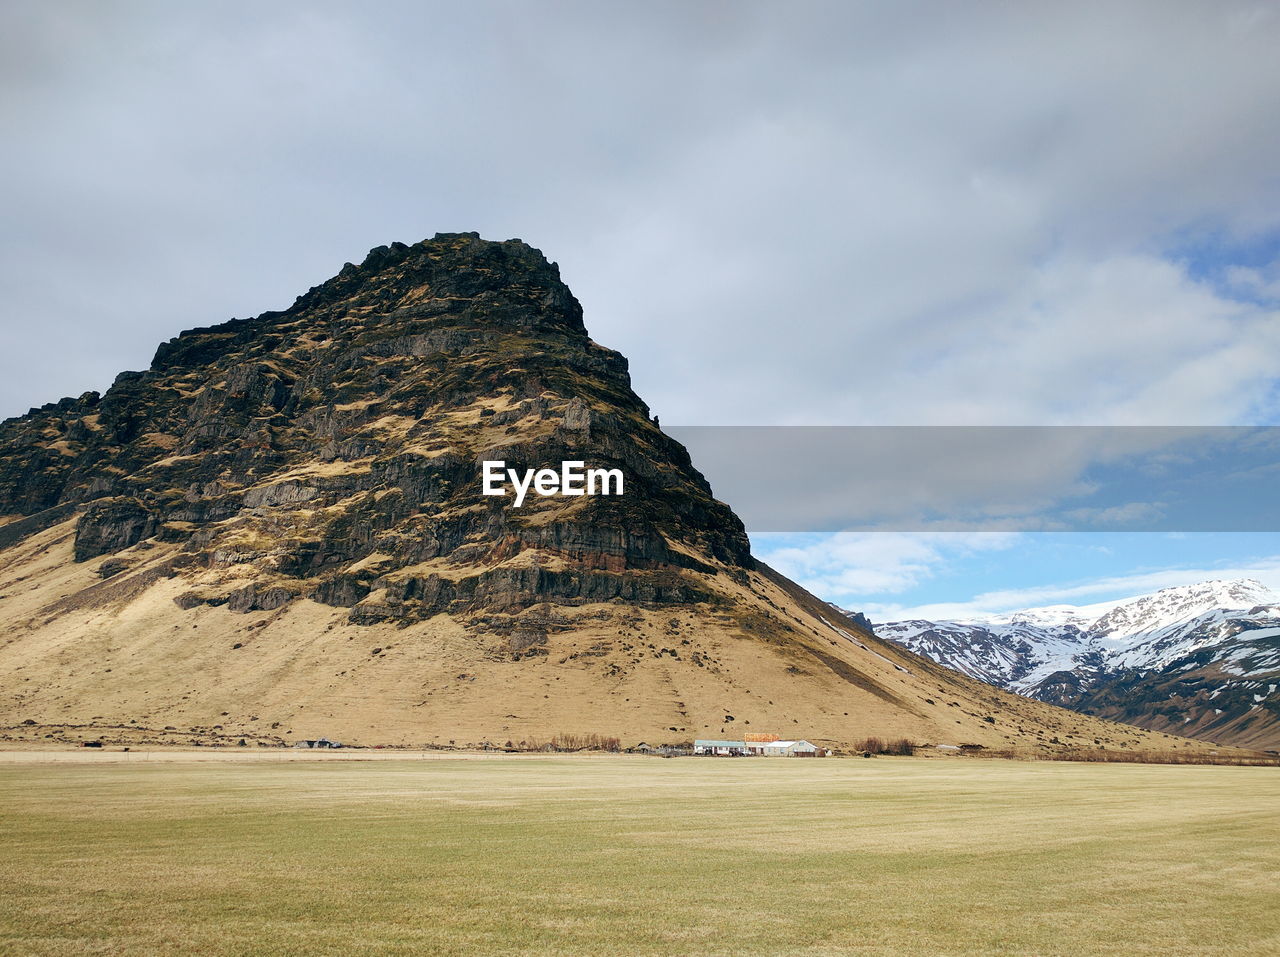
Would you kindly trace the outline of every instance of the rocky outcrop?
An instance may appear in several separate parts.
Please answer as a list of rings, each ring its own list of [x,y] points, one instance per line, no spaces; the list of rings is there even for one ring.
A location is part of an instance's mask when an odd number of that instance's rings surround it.
[[[51,510],[81,510],[74,543],[77,562],[122,552],[149,539],[182,543],[188,576],[235,568],[225,591],[203,586],[198,603],[216,600],[236,611],[275,609],[301,597],[351,610],[352,621],[420,618],[444,611],[518,610],[538,601],[570,604],[611,600],[678,604],[704,592],[689,573],[741,575],[753,565],[742,524],[712,493],[682,447],[660,432],[631,388],[625,358],[589,340],[579,304],[541,253],[519,241],[485,242],[474,234],[442,234],[420,244],[379,247],[282,311],[187,331],[160,346],[148,371],[121,374],[107,393],[52,403],[0,426],[0,513],[32,516],[0,528],[13,536]],[[515,469],[543,468],[571,459],[624,472],[627,494],[618,497],[530,499],[520,508],[481,493],[481,462],[499,458]]]
[[[77,561],[84,561],[101,555],[114,553],[131,546],[154,534],[157,527],[156,516],[134,498],[120,497],[96,501],[82,514],[76,526],[75,557]]]

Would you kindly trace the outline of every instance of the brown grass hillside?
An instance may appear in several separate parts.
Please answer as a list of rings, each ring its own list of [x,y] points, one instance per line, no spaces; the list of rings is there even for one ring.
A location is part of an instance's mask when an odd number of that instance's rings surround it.
[[[346,611],[304,600],[274,611],[238,614],[221,605],[181,609],[173,601],[191,586],[169,568],[179,546],[143,542],[124,552],[132,570],[103,581],[92,563],[72,562],[74,522],[64,522],[6,551],[0,589],[5,628],[0,644],[0,726],[8,739],[184,743],[285,742],[322,735],[362,745],[469,745],[544,740],[562,733],[615,735],[626,745],[772,731],[842,748],[871,735],[927,743],[1054,751],[1067,747],[1203,751],[1205,745],[1079,715],[985,686],[876,639],[764,566],[740,584],[712,575],[718,601],[657,609],[605,602],[571,608],[534,606],[519,617],[547,636],[535,653],[513,651],[510,637],[478,631],[474,623],[444,614],[406,625],[354,625]]]

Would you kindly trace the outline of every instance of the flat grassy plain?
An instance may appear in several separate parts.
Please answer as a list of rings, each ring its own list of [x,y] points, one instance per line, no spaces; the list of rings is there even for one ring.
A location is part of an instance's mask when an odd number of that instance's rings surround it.
[[[433,954],[1251,954],[1280,953],[1280,770],[1272,768],[1071,764],[965,760],[654,759],[619,756],[529,756],[361,761],[156,761],[134,754],[131,762],[0,763],[0,952],[16,954]]]

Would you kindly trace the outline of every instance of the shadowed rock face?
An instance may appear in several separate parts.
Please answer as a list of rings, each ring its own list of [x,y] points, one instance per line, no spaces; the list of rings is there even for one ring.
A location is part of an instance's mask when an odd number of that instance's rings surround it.
[[[541,253],[519,241],[487,242],[472,234],[443,234],[413,246],[379,247],[282,311],[186,332],[160,346],[148,372],[121,374],[108,392],[53,403],[0,425],[0,514],[30,516],[6,527],[17,538],[79,510],[74,557],[83,562],[153,540],[183,544],[169,573],[193,579],[181,605],[222,604],[239,611],[278,608],[302,595],[329,605],[352,606],[351,621],[416,620],[438,612],[517,611],[535,602],[571,604],[609,600],[676,604],[704,597],[699,583],[708,573],[740,576],[753,565],[743,527],[692,466],[683,447],[663,435],[631,388],[624,357],[589,340],[579,304]],[[481,461],[499,458],[513,469],[556,467],[565,459],[623,471],[627,490],[621,497],[527,498],[523,507],[481,493]],[[235,569],[220,585],[218,569]]]

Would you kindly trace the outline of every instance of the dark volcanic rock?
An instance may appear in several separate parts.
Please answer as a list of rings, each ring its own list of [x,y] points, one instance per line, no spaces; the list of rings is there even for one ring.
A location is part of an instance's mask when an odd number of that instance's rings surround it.
[[[113,553],[129,547],[155,533],[157,524],[155,515],[133,498],[112,498],[94,502],[80,518],[76,526],[75,553],[76,561],[84,561],[97,556]]]
[[[130,566],[129,562],[119,559],[112,558],[105,561],[98,567],[98,574],[103,578],[108,578],[119,574],[127,570]]]
[[[0,514],[31,516],[0,527],[0,537],[20,538],[81,511],[75,538],[76,561],[114,554],[150,541],[182,544],[188,574],[205,574],[204,586],[177,599],[181,607],[224,602],[234,611],[271,610],[300,597],[351,609],[354,622],[425,617],[439,612],[516,611],[535,602],[570,604],[604,601],[680,603],[705,597],[691,572],[739,574],[752,566],[743,525],[712,493],[682,447],[659,431],[630,385],[625,358],[589,340],[578,302],[540,252],[517,240],[490,243],[466,233],[377,248],[284,310],[188,331],[160,346],[148,371],[121,374],[108,392],[52,403],[0,426]],[[500,458],[511,469],[557,467],[566,459],[623,471],[623,496],[529,499],[517,510],[509,499],[481,495],[481,462]],[[226,588],[209,590],[209,574],[226,569]]]

